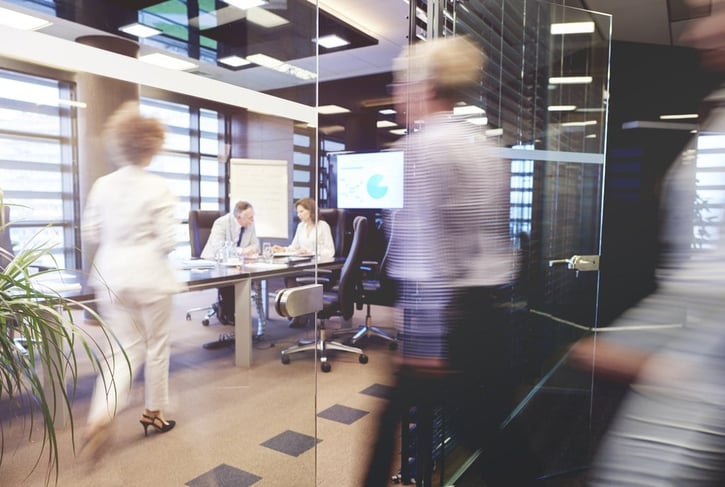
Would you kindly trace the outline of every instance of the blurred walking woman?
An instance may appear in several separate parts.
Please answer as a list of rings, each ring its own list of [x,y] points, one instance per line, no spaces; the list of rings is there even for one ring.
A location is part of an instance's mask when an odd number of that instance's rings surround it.
[[[85,242],[98,246],[89,279],[98,300],[100,313],[115,335],[128,358],[128,364],[117,346],[111,355],[100,361],[101,370],[97,379],[91,402],[84,448],[96,453],[109,439],[112,420],[126,405],[134,374],[145,364],[145,409],[139,418],[146,435],[150,429],[165,433],[175,427],[175,422],[164,417],[163,412],[168,400],[169,326],[172,307],[172,296],[179,288],[167,256],[175,247],[175,229],[174,208],[177,200],[162,178],[145,170],[164,143],[165,128],[159,120],[141,115],[137,103],[128,102],[110,117],[104,129],[104,141],[107,145],[109,156],[118,168],[115,172],[99,178],[94,184],[89,194],[82,222],[82,234]]]

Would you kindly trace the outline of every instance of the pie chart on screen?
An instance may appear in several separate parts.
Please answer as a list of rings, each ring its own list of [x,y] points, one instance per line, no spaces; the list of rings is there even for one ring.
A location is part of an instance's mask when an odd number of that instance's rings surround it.
[[[388,191],[388,187],[384,183],[384,179],[382,175],[378,174],[374,174],[368,179],[367,186],[367,191],[371,198],[376,199],[381,199],[385,197]]]

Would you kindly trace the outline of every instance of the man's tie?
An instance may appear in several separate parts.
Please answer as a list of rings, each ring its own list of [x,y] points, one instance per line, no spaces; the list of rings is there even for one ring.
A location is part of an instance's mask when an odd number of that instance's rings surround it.
[[[241,244],[244,231],[244,227],[240,227],[240,230],[238,238],[236,245],[238,248]]]

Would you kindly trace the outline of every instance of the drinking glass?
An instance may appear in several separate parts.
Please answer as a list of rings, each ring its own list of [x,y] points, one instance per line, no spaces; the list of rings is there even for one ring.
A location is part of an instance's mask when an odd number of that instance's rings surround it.
[[[264,243],[263,246],[263,255],[265,262],[271,262],[273,257],[274,252],[273,251],[273,247],[271,243]]]

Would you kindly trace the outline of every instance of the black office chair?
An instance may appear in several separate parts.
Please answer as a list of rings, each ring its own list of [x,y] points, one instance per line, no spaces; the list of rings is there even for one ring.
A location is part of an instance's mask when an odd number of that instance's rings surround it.
[[[371,305],[394,306],[396,297],[394,282],[387,277],[385,271],[385,266],[392,237],[391,233],[381,261],[367,260],[362,261],[360,284],[355,300],[358,309],[366,308],[365,323],[356,330],[339,330],[333,333],[333,337],[343,336],[353,334],[349,340],[351,344],[356,345],[361,338],[378,337],[388,342],[389,348],[394,351],[398,346],[398,339],[372,323]],[[389,216],[391,229],[395,214]]]
[[[209,238],[214,221],[222,215],[222,212],[215,210],[191,210],[189,213],[189,232],[191,252],[192,258],[200,258],[203,249]],[[214,303],[208,306],[189,309],[186,313],[186,320],[190,321],[192,313],[202,311],[206,311],[206,315],[202,320],[203,326],[208,326],[212,317],[216,316],[222,324],[229,324],[226,317],[222,316],[219,312],[219,303]]]
[[[281,352],[281,360],[283,364],[290,364],[290,354],[311,350],[318,350],[322,372],[330,372],[331,366],[327,357],[327,350],[345,351],[358,354],[358,361],[363,364],[367,363],[368,358],[360,348],[346,345],[336,341],[328,339],[325,328],[325,321],[333,317],[340,317],[345,320],[351,319],[355,310],[355,299],[360,283],[360,269],[363,247],[367,233],[367,217],[359,216],[353,220],[353,235],[349,251],[340,273],[339,282],[329,291],[323,292],[323,309],[318,312],[319,326],[318,336],[314,341],[301,343],[288,348]]]

